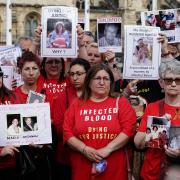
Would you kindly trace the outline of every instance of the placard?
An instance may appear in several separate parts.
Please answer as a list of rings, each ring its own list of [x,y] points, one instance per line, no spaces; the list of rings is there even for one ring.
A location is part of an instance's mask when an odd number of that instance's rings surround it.
[[[57,6],[45,6],[47,7],[42,7],[42,27],[41,48],[41,56],[46,57],[77,57],[77,37],[76,28],[78,16],[77,13],[77,8],[73,7]]]
[[[161,45],[158,41],[157,38],[161,28],[157,27],[137,26],[126,25],[125,28],[125,50],[124,57],[123,78],[126,79],[141,79],[154,80],[159,78],[158,69],[161,59]]]
[[[3,106],[5,105],[0,105],[0,112],[1,116],[0,117],[0,146],[13,145],[28,145],[33,143],[34,144],[45,144],[52,143],[51,126],[50,110],[49,103],[35,103],[33,104],[23,104],[9,105]]]
[[[13,66],[0,66],[3,72],[3,82],[6,87],[11,90],[12,90],[12,86],[13,76]]]
[[[168,38],[168,42],[174,43],[176,42],[180,42],[180,9],[166,9],[168,10],[151,11],[141,12],[141,17],[142,25],[151,26],[153,26],[160,27],[161,31],[166,34],[167,38]]]
[[[110,50],[114,52],[122,52],[121,27],[121,17],[106,17],[102,18],[98,18],[97,21],[97,28],[98,36],[97,34],[98,40],[98,44],[99,52],[105,52],[108,50]]]

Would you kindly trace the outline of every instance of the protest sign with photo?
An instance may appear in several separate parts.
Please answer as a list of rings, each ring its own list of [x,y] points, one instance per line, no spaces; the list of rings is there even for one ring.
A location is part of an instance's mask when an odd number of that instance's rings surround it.
[[[12,66],[13,68],[13,78],[16,79],[17,87],[23,84],[23,82],[17,66],[17,58],[21,56],[22,53],[20,48],[18,47],[13,47],[15,46],[11,47],[7,46],[9,48],[6,48],[0,49],[0,64],[1,68],[3,66]],[[8,75],[11,77],[11,74]],[[10,86],[9,88],[11,89]]]
[[[161,57],[161,46],[157,39],[160,29],[159,27],[153,27],[126,25],[125,28],[125,50],[124,57],[123,78],[126,79],[145,79],[149,80],[158,79],[159,77],[158,72],[158,68],[160,63]]]
[[[41,49],[41,56],[46,57],[77,57],[77,45],[76,28],[78,16],[77,13],[77,8],[73,7],[57,6],[45,6],[47,7],[42,7],[42,28]]]
[[[170,126],[171,124],[169,120],[163,117],[153,116],[148,116],[147,123],[146,133],[145,144],[147,147],[156,148],[164,148],[165,145],[168,145],[169,132]]]
[[[98,44],[99,52],[106,52],[107,50],[111,50],[114,52],[122,52],[122,45],[121,28],[121,17],[106,17],[102,18],[98,18],[97,21],[97,28],[98,36],[97,34]]]
[[[5,86],[9,89],[12,89],[13,73],[13,66],[0,66],[3,72],[3,82]]]
[[[1,113],[0,120],[1,121],[0,128],[0,146],[13,145],[18,145],[39,144],[45,144],[52,143],[51,125],[50,110],[49,103],[37,103],[33,104],[25,104],[9,105],[5,105],[7,106],[0,105],[0,115]]]
[[[45,101],[45,95],[44,95],[40,93],[35,92],[30,90],[28,94],[27,103],[44,103]]]
[[[180,42],[180,9],[166,9],[168,10],[150,11],[143,12],[142,11],[141,16],[142,25],[158,27],[160,27],[161,31],[166,34],[167,38],[168,38],[168,42],[174,43],[175,42]]]

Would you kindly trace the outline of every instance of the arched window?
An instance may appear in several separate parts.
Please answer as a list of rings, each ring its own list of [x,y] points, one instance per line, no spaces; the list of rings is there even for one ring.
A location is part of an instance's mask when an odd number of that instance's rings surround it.
[[[33,12],[34,13],[31,13],[26,16],[25,27],[25,35],[30,36],[28,37],[33,37],[34,35],[34,30],[38,25],[39,18],[38,17],[39,15],[38,14]]]

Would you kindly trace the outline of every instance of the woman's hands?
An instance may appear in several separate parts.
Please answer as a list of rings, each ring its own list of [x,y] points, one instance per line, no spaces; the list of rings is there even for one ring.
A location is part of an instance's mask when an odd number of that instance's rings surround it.
[[[14,156],[15,154],[15,152],[19,152],[19,151],[16,147],[8,145],[8,146],[3,147],[0,153],[0,156],[4,156],[9,155]]]
[[[102,160],[103,159],[98,151],[98,150],[95,149],[91,147],[87,146],[85,146],[82,151],[83,155],[91,161],[98,162]]]

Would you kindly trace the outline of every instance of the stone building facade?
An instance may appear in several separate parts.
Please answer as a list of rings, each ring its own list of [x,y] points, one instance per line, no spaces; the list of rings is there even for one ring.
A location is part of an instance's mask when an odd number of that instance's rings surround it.
[[[24,35],[33,37],[35,27],[41,22],[41,7],[49,5],[62,5],[78,7],[79,11],[79,17],[82,18],[84,17],[84,0],[55,0],[57,1],[49,0],[33,0],[29,1],[21,0],[11,0],[12,6],[11,4],[12,12],[12,26],[13,42],[16,42],[19,37]],[[114,16],[121,16],[124,24],[137,24],[138,12],[148,9],[148,4],[150,0],[123,0],[125,1],[119,0],[89,0],[90,2],[90,30],[94,32],[96,31],[96,21],[97,17]],[[6,36],[5,37],[6,27],[6,0],[0,0],[0,44],[4,44]],[[164,2],[169,0],[158,0],[158,8],[160,8]]]

